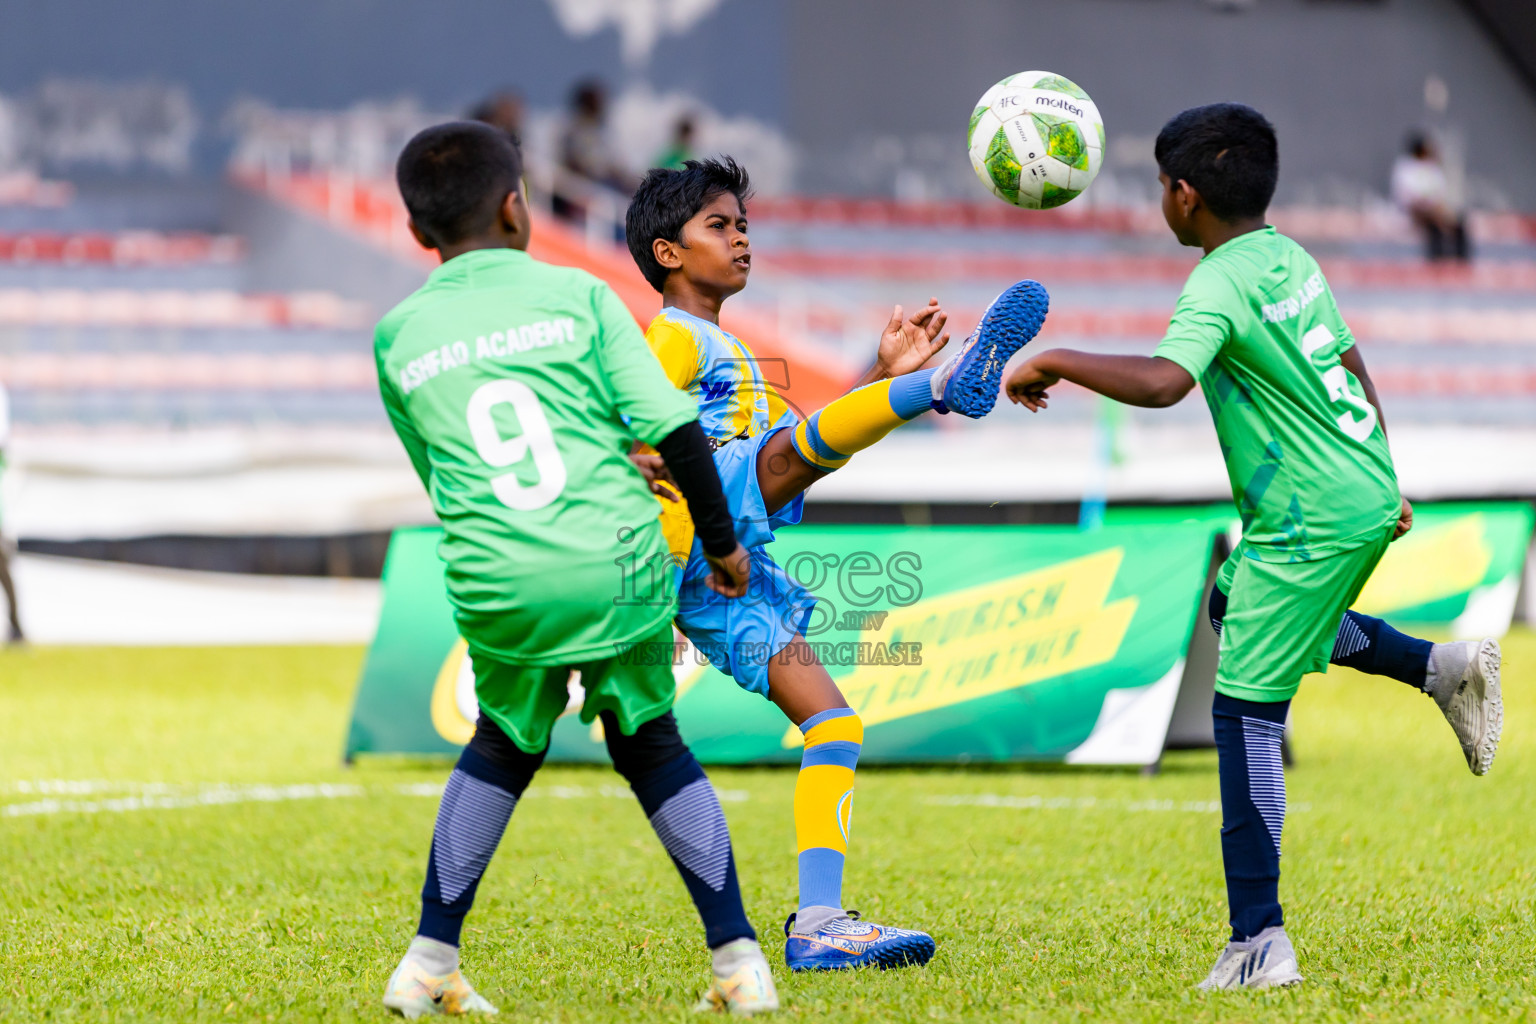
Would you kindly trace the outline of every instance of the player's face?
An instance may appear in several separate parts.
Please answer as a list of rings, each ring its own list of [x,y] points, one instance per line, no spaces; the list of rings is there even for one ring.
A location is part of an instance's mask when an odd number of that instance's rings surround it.
[[[1166,222],[1180,243],[1187,246],[1197,246],[1201,245],[1185,201],[1187,197],[1187,186],[1172,181],[1166,173],[1159,173],[1159,180],[1162,186],[1162,211]]]
[[[686,247],[681,254],[688,279],[726,295],[735,294],[745,287],[750,272],[751,254],[745,211],[734,194],[726,193],[711,199],[703,209],[684,225],[683,242]]]

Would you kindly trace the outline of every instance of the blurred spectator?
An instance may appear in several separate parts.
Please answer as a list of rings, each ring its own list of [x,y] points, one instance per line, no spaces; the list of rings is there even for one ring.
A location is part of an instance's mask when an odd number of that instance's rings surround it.
[[[615,153],[606,126],[607,99],[606,88],[600,81],[589,79],[578,83],[572,91],[570,118],[559,137],[559,160],[561,169],[582,179],[628,194],[633,185]],[[554,198],[553,209],[556,215],[571,221],[583,221],[585,210],[577,196],[563,193],[580,193],[580,183],[576,187],[558,189]]]
[[[524,113],[523,101],[520,95],[510,90],[504,90],[491,95],[483,100],[472,109],[469,115],[470,119],[490,125],[503,131],[515,140],[520,140]]]
[[[1455,201],[1447,175],[1435,146],[1426,135],[1416,132],[1409,136],[1404,152],[1394,163],[1391,180],[1391,191],[1394,202],[1406,212],[1425,237],[1426,257],[1432,261],[1452,258],[1464,261],[1470,258],[1465,216]]]
[[[21,642],[24,638],[19,618],[19,611],[14,584],[10,573],[8,555],[3,537],[0,535],[0,588],[4,593],[8,608],[9,622],[8,640],[12,643]],[[0,382],[0,478],[3,478],[5,466],[5,454],[9,437],[9,407],[8,396],[3,384]]]
[[[685,161],[694,157],[694,148],[695,123],[692,115],[685,114],[676,121],[671,142],[656,158],[654,166],[669,169],[681,169]]]

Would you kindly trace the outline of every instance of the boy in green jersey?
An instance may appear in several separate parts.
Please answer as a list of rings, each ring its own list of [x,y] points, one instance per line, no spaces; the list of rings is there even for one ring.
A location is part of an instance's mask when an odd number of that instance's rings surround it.
[[[417,240],[443,258],[424,286],[380,320],[374,342],[384,407],[445,528],[441,552],[458,626],[471,651],[481,716],[445,788],[433,836],[417,934],[386,987],[385,1005],[407,1016],[496,1011],[459,972],[458,947],[464,917],[515,805],[543,760],[554,721],[566,709],[573,672],[580,672],[583,721],[600,715],[615,768],[626,777],[696,902],[713,956],[714,980],[700,1006],[749,1013],[777,1008],[773,982],[742,905],[727,827],[715,792],[680,737],[673,717],[672,618],[677,606],[670,579],[644,567],[667,552],[647,485],[626,454],[636,440],[659,448],[700,521],[700,537],[712,568],[707,586],[730,598],[745,593],[751,561],[739,545],[695,406],[669,383],[625,307],[605,284],[583,271],[540,264],[525,253],[530,234],[520,155],[508,135],[479,123],[455,123],[423,130],[402,151],[396,174]]]
[[[1245,533],[1212,594],[1212,616],[1221,638],[1213,711],[1223,807],[1222,844],[1233,935],[1201,988],[1259,988],[1301,981],[1278,901],[1279,853],[1286,794],[1279,748],[1289,705],[1303,675],[1357,654],[1362,639],[1392,651],[1401,669],[1417,661],[1420,683],[1451,720],[1475,773],[1485,771],[1497,746],[1501,713],[1496,654],[1476,645],[1427,645],[1348,610],[1391,541],[1411,527],[1411,509],[1399,493],[1380,413],[1362,358],[1314,259],[1263,221],[1279,170],[1274,129],[1258,112],[1238,104],[1216,104],[1183,112],[1165,125],[1156,143],[1165,219],[1182,244],[1202,247],[1206,254],[1188,280],[1167,333],[1152,357],[1099,355],[1067,350],[1049,350],[1018,366],[1006,382],[1009,397],[1034,411],[1047,407],[1048,388],[1064,379],[1128,404],[1161,408],[1181,400],[1199,380],[1213,417]]]

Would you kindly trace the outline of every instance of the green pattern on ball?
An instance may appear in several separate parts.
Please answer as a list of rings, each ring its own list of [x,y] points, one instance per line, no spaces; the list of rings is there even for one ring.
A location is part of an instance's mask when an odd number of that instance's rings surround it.
[[[1080,194],[1080,190],[1063,188],[1048,182],[1043,183],[1040,204],[1040,208],[1049,209],[1057,207],[1066,203]]]
[[[1039,112],[1029,115],[1034,119],[1038,132],[1045,143],[1047,155],[1070,167],[1081,170],[1087,170],[1089,164],[1086,140],[1078,123],[1070,119]]]
[[[1104,152],[1106,147],[1106,138],[1104,126],[1101,122],[1095,122],[1095,127],[1097,134],[1101,156]]]
[[[977,124],[988,109],[985,105],[976,107],[971,116],[967,133],[967,145],[969,146],[972,140]]]
[[[1057,91],[1081,100],[1089,101],[1091,97],[1078,86],[1066,78],[1055,75],[1048,75],[1037,80],[1032,87],[1036,89]]]
[[[1053,126],[1047,141],[1047,153],[1069,167],[1086,171],[1089,165],[1087,145],[1079,126],[1075,123]]]
[[[983,161],[992,181],[1002,195],[1011,203],[1017,203],[1021,167],[1014,154],[1005,129],[999,128],[989,145]]]

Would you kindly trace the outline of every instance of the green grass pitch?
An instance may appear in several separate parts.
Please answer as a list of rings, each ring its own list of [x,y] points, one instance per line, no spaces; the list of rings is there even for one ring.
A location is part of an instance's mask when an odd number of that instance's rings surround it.
[[[1536,709],[1536,635],[1524,630],[1507,639],[1505,746],[1490,777],[1473,779],[1432,703],[1398,684],[1341,671],[1306,683],[1297,702],[1282,894],[1307,984],[1289,992],[1204,995],[1193,991],[1224,940],[1215,763],[1210,751],[1169,756],[1161,774],[984,768],[862,771],[847,885],[850,904],[876,920],[931,929],[940,953],[925,970],[778,978],[787,1021],[1250,1021],[1527,1019],[1536,1014],[1532,924]],[[443,766],[376,761],[345,769],[337,759],[361,653],[359,649],[0,650],[0,1020],[382,1020],[381,987],[410,935]],[[685,1020],[708,970],[699,927],[681,884],[622,782],[606,769],[550,768],[516,812],[466,931],[465,972],[511,1021]],[[773,962],[781,963],[781,924],[794,902],[791,770],[714,770],[733,831],[748,908]]]

